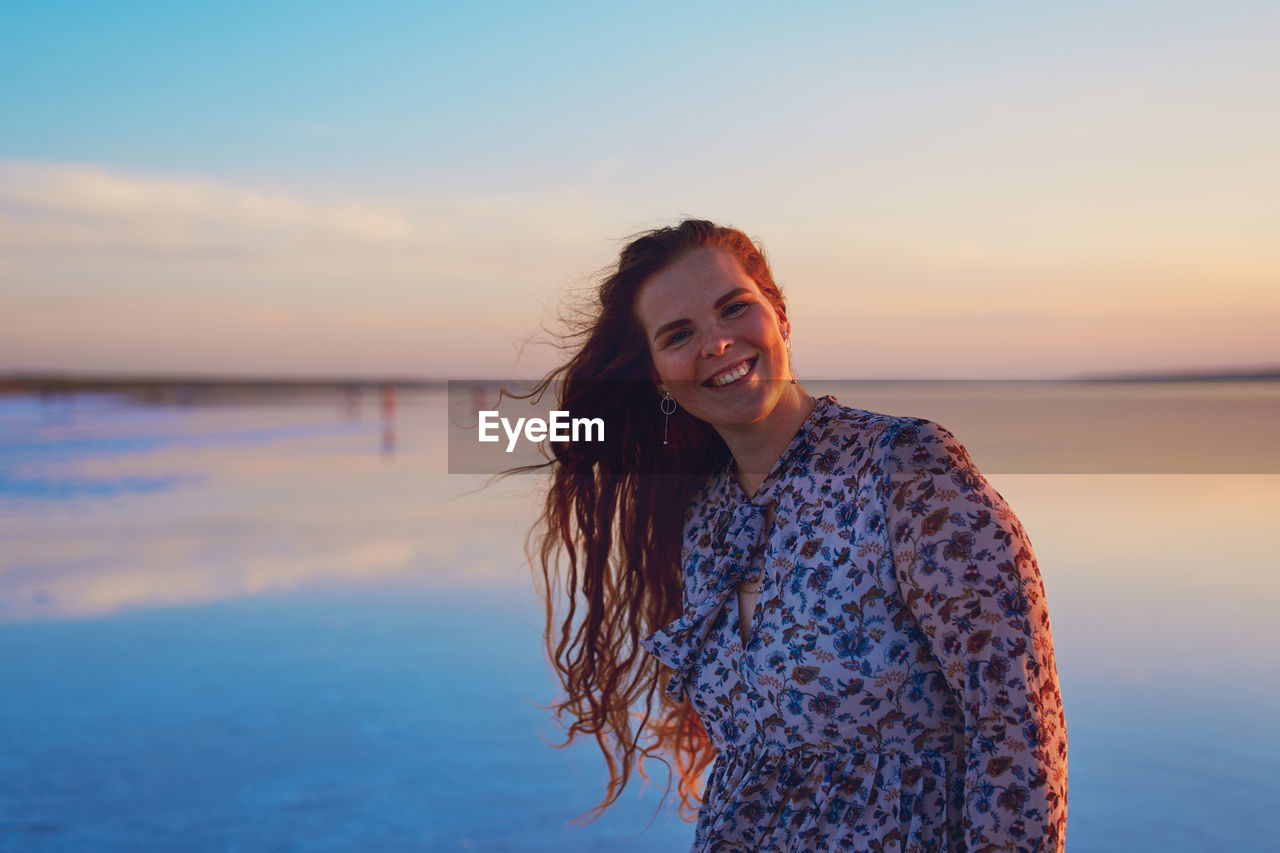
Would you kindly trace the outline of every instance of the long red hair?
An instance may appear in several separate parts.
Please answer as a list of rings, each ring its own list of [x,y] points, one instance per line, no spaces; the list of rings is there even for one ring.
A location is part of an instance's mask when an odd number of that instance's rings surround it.
[[[623,789],[647,757],[672,765],[682,815],[692,818],[700,801],[699,780],[715,753],[690,703],[675,704],[663,690],[670,673],[640,647],[639,640],[682,615],[680,548],[686,509],[708,473],[730,461],[727,446],[711,426],[679,410],[666,423],[668,444],[662,445],[664,425],[648,345],[635,313],[636,294],[645,281],[695,247],[720,247],[733,255],[781,315],[786,305],[769,269],[763,250],[741,231],[702,220],[685,220],[676,226],[651,230],[632,238],[600,284],[591,305],[566,335],[564,347],[574,353],[568,361],[545,376],[526,396],[537,400],[551,388],[560,409],[604,418],[607,441],[554,443],[547,464],[513,469],[509,473],[550,468],[552,478],[542,512],[529,534],[526,550],[545,604],[547,653],[565,695],[550,707],[566,732],[565,747],[581,735],[595,737],[611,774],[603,800],[585,816],[593,820],[617,800]]]

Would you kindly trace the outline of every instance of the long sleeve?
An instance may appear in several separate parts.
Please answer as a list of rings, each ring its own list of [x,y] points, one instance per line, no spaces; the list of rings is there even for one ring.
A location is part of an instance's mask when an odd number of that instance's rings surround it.
[[[965,717],[965,830],[970,851],[1002,850],[1061,851],[1064,847],[1067,795],[1067,754],[1066,729],[1043,585],[1032,546],[1018,519],[1002,497],[975,468],[966,450],[949,430],[931,421],[907,417],[887,431],[884,440],[886,520],[897,580],[906,606],[919,624]]]

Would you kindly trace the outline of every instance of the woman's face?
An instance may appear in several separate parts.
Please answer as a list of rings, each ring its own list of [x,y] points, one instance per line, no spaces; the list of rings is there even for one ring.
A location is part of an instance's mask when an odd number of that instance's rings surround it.
[[[789,322],[777,313],[768,298],[728,251],[715,247],[701,247],[692,250],[644,282],[637,293],[635,311],[646,337],[660,389],[666,389],[687,412],[717,428],[744,427],[762,420],[774,410],[791,375],[783,333],[789,333]]]

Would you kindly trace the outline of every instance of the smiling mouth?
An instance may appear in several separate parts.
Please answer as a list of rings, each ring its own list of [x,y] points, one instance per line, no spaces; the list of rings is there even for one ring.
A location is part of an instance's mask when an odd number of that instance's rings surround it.
[[[714,375],[703,383],[704,387],[717,389],[727,387],[741,380],[750,374],[758,361],[758,356],[742,362],[731,368]]]

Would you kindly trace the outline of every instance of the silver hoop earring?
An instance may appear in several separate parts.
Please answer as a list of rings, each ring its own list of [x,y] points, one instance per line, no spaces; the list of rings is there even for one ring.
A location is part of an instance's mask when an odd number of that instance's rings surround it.
[[[660,411],[665,415],[664,422],[663,445],[668,445],[668,433],[669,417],[677,410],[678,405],[670,393],[669,389],[664,392],[664,396],[660,401]]]
[[[797,381],[792,363],[791,344],[789,333],[783,333],[783,336],[788,356],[788,364],[791,375],[790,384],[795,385]]]

